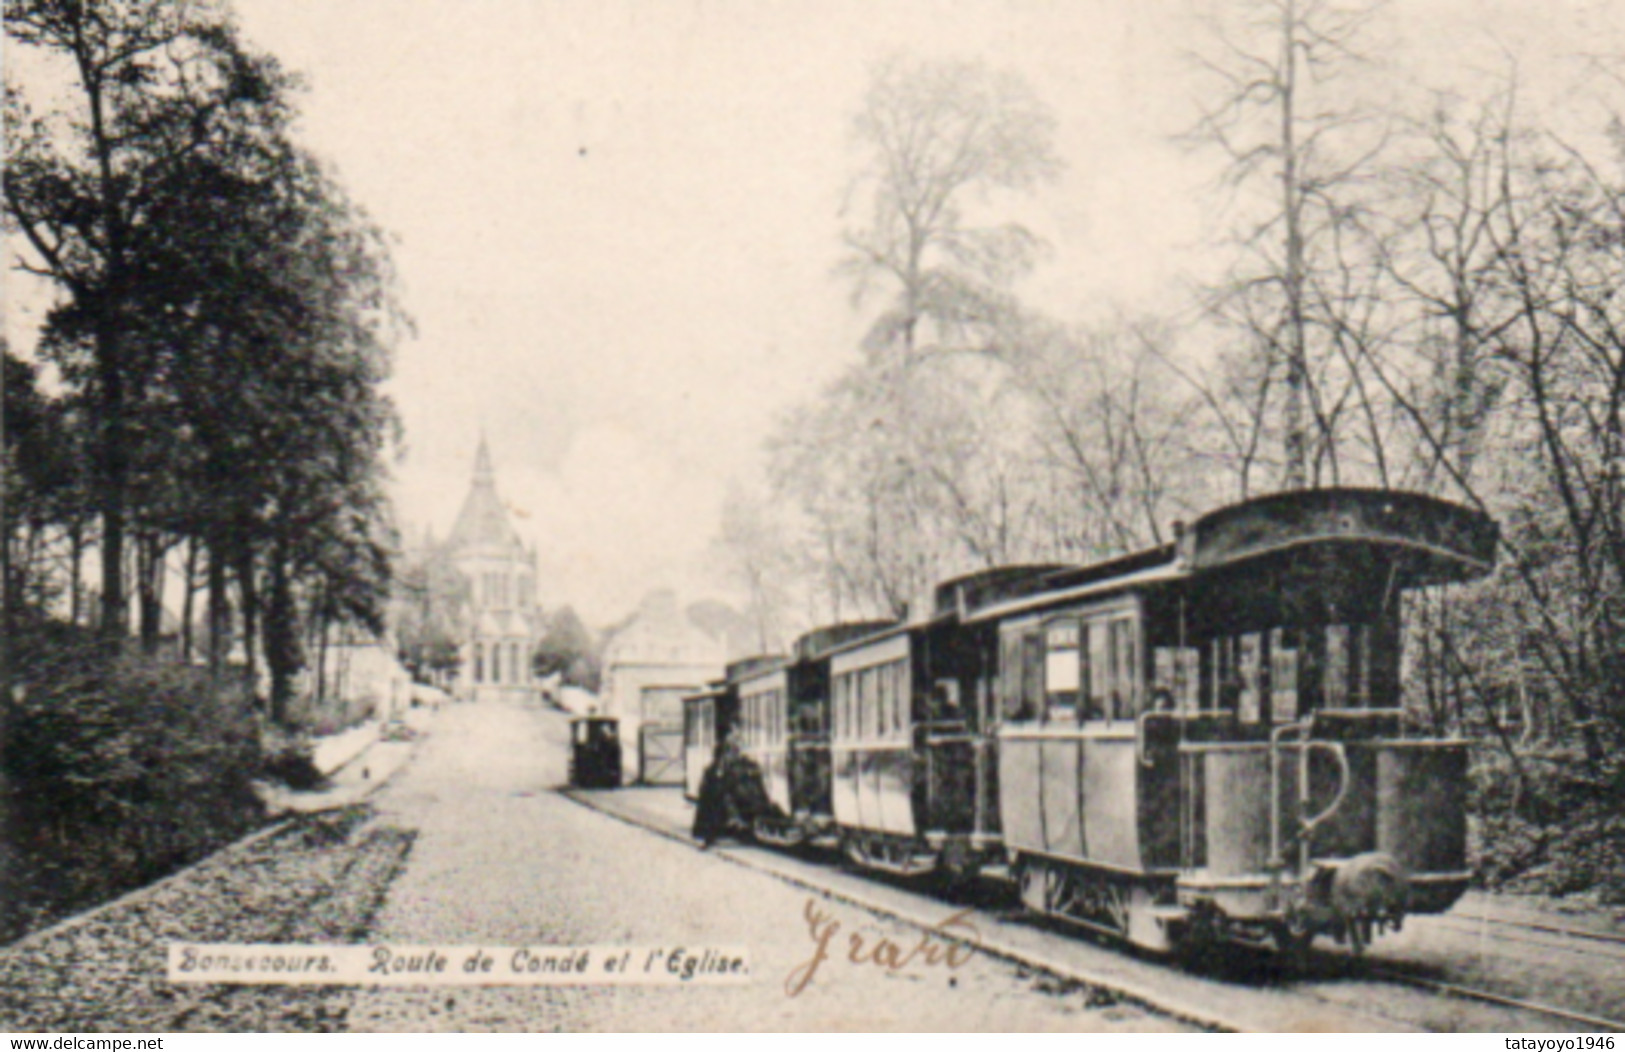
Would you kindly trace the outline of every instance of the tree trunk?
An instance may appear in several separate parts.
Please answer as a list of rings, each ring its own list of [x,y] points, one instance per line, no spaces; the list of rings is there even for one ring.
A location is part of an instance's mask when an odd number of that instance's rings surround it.
[[[187,552],[184,573],[181,636],[181,658],[184,663],[190,663],[193,651],[193,638],[194,600],[196,589],[196,581],[198,546],[196,538],[189,538],[187,542]]]
[[[126,634],[127,609],[124,571],[128,468],[126,453],[124,371],[121,342],[116,321],[107,316],[107,303],[100,304],[96,335],[96,366],[102,394],[99,400],[98,503],[102,522],[100,628],[104,640],[119,640]],[[109,298],[117,296],[119,265],[117,248],[111,248],[106,293]],[[109,240],[117,240],[110,228]]]
[[[162,537],[154,534],[148,534],[138,539],[138,565],[137,576],[139,595],[139,628],[142,647],[148,653],[155,653],[161,641],[162,625],[162,598],[166,552]]]
[[[259,630],[259,605],[255,573],[255,561],[252,553],[242,544],[235,565],[241,610],[247,681],[253,689],[257,682],[257,663],[256,646]]]
[[[69,587],[70,599],[70,624],[79,625],[82,615],[82,598],[81,583],[84,547],[82,522],[75,521],[69,528],[70,557],[69,561],[70,575]]]
[[[1289,347],[1286,373],[1285,440],[1285,489],[1303,489],[1307,484],[1307,452],[1304,425],[1304,399],[1307,382],[1307,356],[1303,302],[1303,248],[1300,224],[1301,195],[1298,180],[1295,135],[1295,109],[1296,33],[1298,22],[1294,0],[1287,0],[1283,16],[1283,50],[1280,82],[1283,204],[1286,229],[1286,285]]]
[[[271,679],[269,700],[271,717],[279,726],[287,723],[297,676],[304,666],[304,658],[288,566],[285,551],[273,551],[268,569],[270,593],[264,627],[264,648]]]
[[[231,620],[225,557],[223,552],[224,542],[218,538],[209,544],[207,580],[208,600],[208,666],[212,675],[219,677],[224,670],[230,644]]]

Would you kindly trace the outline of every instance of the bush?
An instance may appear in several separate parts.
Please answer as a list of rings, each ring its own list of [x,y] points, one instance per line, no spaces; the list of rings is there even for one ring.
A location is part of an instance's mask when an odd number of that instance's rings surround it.
[[[266,757],[263,766],[264,774],[296,791],[306,791],[322,788],[327,782],[326,776],[316,767],[308,744],[289,744]]]
[[[1521,761],[1524,777],[1521,782],[1503,752],[1486,750],[1474,766],[1472,848],[1478,876],[1487,887],[1557,896],[1586,893],[1606,905],[1625,904],[1625,815],[1620,811],[1621,786],[1583,776],[1586,766],[1574,749],[1550,747],[1525,753]]]
[[[246,691],[218,685],[201,670],[141,655],[110,656],[103,648],[82,640],[61,637],[35,642],[19,663],[19,691],[0,754],[10,858],[4,860],[9,887],[0,888],[0,940],[8,939],[48,918],[84,908],[150,882],[232,840],[264,821],[264,812],[250,784],[261,768],[257,730]]]

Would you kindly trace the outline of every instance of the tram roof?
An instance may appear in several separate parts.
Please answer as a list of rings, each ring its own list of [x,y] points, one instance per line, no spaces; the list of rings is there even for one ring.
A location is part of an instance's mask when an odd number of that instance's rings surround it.
[[[1156,585],[1261,560],[1287,558],[1309,549],[1383,550],[1404,556],[1403,588],[1462,581],[1484,575],[1493,568],[1499,533],[1496,524],[1484,513],[1428,495],[1399,491],[1345,487],[1271,494],[1215,510],[1178,532],[1177,542],[1086,566],[1007,576],[998,582],[1003,588],[958,590],[961,619],[970,624],[1055,604]],[[957,581],[939,589],[939,610],[945,605],[945,594]]]
[[[1493,568],[1499,536],[1498,526],[1485,513],[1427,495],[1402,491],[1356,488],[1332,488],[1265,495],[1203,515],[1178,541],[1180,561],[1195,573],[1285,554],[1315,546],[1361,546],[1402,552],[1408,555],[1404,587],[1463,581],[1486,574]]]
[[[1162,564],[1127,573],[1044,590],[999,602],[970,612],[962,619],[967,623],[978,623],[1059,603],[1094,597],[1144,586],[1176,580],[1187,575],[1187,571],[1176,562],[1169,561]]]
[[[807,660],[840,647],[847,642],[869,637],[897,626],[896,620],[871,620],[869,621],[843,622],[819,627],[804,634],[796,640],[793,649],[796,659]]]
[[[782,672],[794,664],[794,659],[784,655],[775,655],[729,665],[729,673],[726,681],[728,685],[736,687],[745,683]]]

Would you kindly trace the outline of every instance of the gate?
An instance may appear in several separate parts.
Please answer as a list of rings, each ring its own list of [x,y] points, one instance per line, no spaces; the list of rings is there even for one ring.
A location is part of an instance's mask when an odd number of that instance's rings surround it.
[[[686,780],[683,756],[683,731],[681,726],[647,724],[640,728],[639,737],[640,761],[640,783],[648,785],[661,785],[682,786]]]

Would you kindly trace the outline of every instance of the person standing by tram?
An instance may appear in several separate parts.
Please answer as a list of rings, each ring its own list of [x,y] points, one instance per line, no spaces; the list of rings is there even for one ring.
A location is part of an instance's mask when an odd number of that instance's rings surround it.
[[[703,775],[697,802],[692,834],[707,849],[724,836],[744,839],[751,836],[756,819],[767,814],[771,806],[766,794],[760,767],[743,753],[730,729]]]

